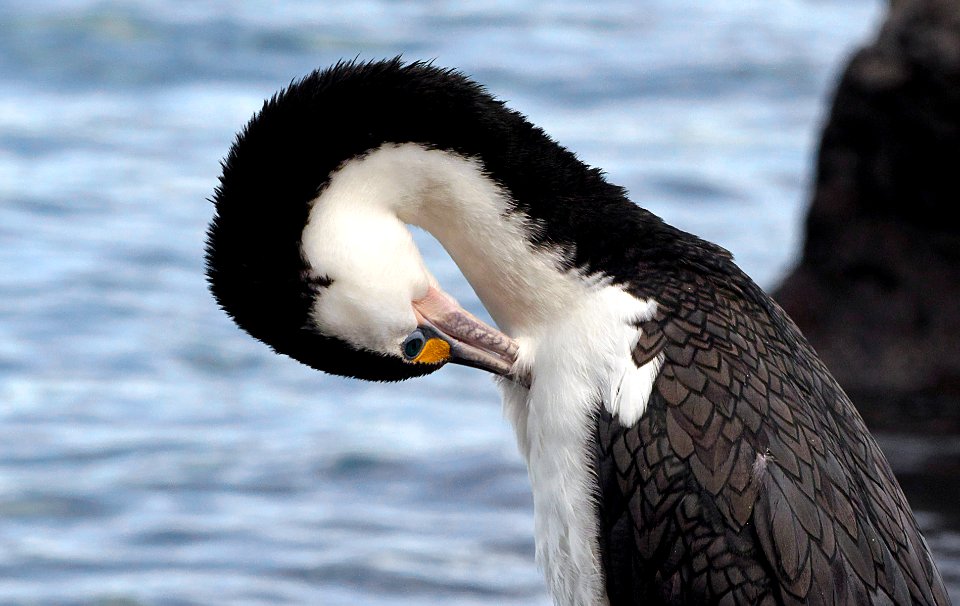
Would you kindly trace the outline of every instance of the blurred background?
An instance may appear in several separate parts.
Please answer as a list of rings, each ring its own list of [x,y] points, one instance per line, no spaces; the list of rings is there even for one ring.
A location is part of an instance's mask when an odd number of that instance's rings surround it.
[[[817,142],[837,78],[851,51],[874,37],[887,7],[881,0],[739,0],[711,3],[690,0],[514,2],[421,2],[102,1],[0,0],[0,604],[549,604],[534,558],[528,482],[492,382],[483,374],[452,367],[423,380],[397,385],[368,384],[321,375],[273,353],[235,328],[207,294],[201,254],[220,162],[236,132],[274,91],[310,71],[345,58],[376,59],[400,54],[462,69],[630,192],[633,199],[677,226],[719,243],[765,288],[773,289],[799,257]],[[925,473],[930,458],[959,455],[955,437],[883,437],[955,599],[960,599],[960,518],[956,485]],[[432,269],[444,286],[476,313],[483,313],[472,292],[434,241],[417,234]]]

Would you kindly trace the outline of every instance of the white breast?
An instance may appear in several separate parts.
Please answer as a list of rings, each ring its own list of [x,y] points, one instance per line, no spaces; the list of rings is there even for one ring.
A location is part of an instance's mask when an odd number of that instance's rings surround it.
[[[644,412],[660,362],[659,358],[638,369],[630,356],[639,334],[636,323],[651,318],[657,308],[655,302],[638,300],[615,286],[601,286],[586,296],[557,323],[540,334],[520,338],[520,364],[534,379],[529,390],[507,381],[501,383],[505,414],[515,426],[520,450],[526,459],[534,497],[537,560],[544,571],[556,604],[564,606],[607,605],[598,549],[597,507],[594,499],[596,482],[590,443],[593,437],[595,407],[601,400],[627,427],[637,421]]]

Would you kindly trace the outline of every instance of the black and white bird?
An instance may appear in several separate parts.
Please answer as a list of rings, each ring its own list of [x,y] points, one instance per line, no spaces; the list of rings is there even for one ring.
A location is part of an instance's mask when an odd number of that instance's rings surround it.
[[[691,604],[948,604],[944,584],[890,467],[850,401],[784,312],[735,265],[728,251],[668,225],[628,199],[624,191],[459,72],[396,59],[371,63],[347,62],[311,74],[271,98],[239,134],[223,165],[205,252],[209,282],[216,299],[238,325],[279,352],[325,372],[372,380],[399,380],[434,372],[449,361],[496,373],[507,413],[528,468],[534,499],[536,555],[558,605]],[[463,310],[428,271],[406,226],[421,226],[443,244],[499,327],[490,327]]]

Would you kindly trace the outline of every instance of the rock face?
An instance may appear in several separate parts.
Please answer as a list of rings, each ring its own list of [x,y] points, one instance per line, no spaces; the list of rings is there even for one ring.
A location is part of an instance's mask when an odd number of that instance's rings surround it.
[[[773,295],[801,328],[872,426],[960,431],[960,150],[960,3],[956,0],[895,0],[876,42],[855,54],[842,77],[820,145],[813,200],[807,220],[803,259]]]

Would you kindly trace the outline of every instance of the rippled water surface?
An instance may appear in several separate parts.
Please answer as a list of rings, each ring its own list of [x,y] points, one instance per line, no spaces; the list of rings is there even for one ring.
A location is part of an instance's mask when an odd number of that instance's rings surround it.
[[[631,192],[633,198],[673,223],[725,245],[761,284],[772,287],[796,254],[816,131],[844,55],[874,32],[883,8],[877,0],[739,1],[716,3],[670,0],[583,3],[299,2],[0,2],[0,604],[548,604],[533,558],[531,502],[526,477],[490,379],[463,369],[447,369],[428,379],[401,385],[368,384],[322,376],[274,354],[233,327],[206,293],[200,260],[219,162],[235,133],[268,96],[290,80],[342,58],[404,56],[462,68]],[[922,452],[900,437],[884,444],[904,454],[895,460],[956,596],[960,581],[960,542],[956,480],[960,459],[955,441],[930,442]],[[434,242],[420,235],[429,263],[445,287],[480,314],[475,297]]]

